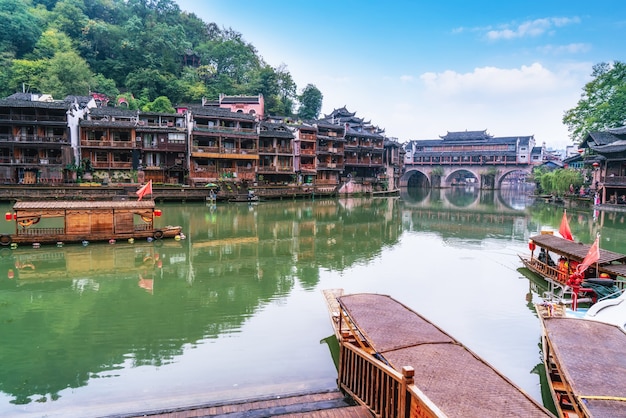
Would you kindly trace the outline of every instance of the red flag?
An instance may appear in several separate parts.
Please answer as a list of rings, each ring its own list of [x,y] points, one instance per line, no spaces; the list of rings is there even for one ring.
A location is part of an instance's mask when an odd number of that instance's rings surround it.
[[[577,271],[582,274],[587,268],[598,261],[600,256],[599,251],[599,238],[598,236],[590,248],[587,254],[581,263],[577,267]]]
[[[564,211],[562,219],[559,230],[560,235],[565,239],[572,241],[573,241],[573,237],[570,229],[566,214],[566,211]]]
[[[147,279],[143,278],[140,274],[139,279],[138,286],[141,288],[145,289],[147,291],[151,294],[153,294],[154,280],[155,279]]]
[[[144,195],[148,194],[152,195],[152,180],[149,180],[149,182],[140,188],[136,193],[138,196],[138,201],[140,201]]]

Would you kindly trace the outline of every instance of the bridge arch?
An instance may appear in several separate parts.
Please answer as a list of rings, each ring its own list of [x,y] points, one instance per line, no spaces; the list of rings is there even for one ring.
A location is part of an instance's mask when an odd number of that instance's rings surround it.
[[[468,165],[457,164],[453,165],[441,165],[437,166],[429,165],[407,165],[399,183],[401,187],[439,187],[446,188],[454,184],[455,176],[462,172],[467,172],[477,179],[476,183],[481,189],[490,188],[501,188],[502,181],[513,173],[518,172],[527,175],[531,174],[532,166],[528,165],[494,166],[484,165]],[[489,173],[492,173],[490,179],[485,183],[485,179],[489,177]],[[437,172],[437,176],[433,176],[433,171]]]

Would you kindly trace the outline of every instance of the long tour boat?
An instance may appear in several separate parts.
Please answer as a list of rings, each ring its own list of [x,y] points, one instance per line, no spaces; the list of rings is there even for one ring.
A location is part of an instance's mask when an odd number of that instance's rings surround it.
[[[108,241],[122,239],[150,239],[173,238],[181,235],[182,228],[178,226],[168,226],[156,227],[154,218],[161,215],[161,211],[155,208],[155,203],[151,200],[138,201],[22,201],[14,204],[12,213],[7,212],[4,218],[14,224],[12,231],[0,233],[0,246],[15,246],[19,244],[33,244],[68,243],[96,241]]]
[[[546,297],[550,299],[557,299],[564,303],[572,304],[572,309],[576,310],[579,303],[593,304],[602,299],[619,297],[626,287],[626,255],[600,249],[597,241],[592,245],[585,244],[557,236],[552,233],[543,233],[530,238],[529,243],[530,255],[518,255],[524,266],[547,281],[550,289]],[[594,255],[593,260],[589,259],[590,254]]]

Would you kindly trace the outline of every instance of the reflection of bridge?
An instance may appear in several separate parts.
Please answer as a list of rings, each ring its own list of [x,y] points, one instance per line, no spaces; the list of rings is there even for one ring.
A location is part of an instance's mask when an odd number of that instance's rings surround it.
[[[428,182],[427,187],[431,187],[435,182],[433,182],[433,177],[440,176],[440,182],[439,187],[447,187],[451,186],[456,178],[462,175],[470,174],[479,182],[475,184],[480,188],[499,188],[504,178],[515,172],[520,173],[530,174],[533,166],[530,164],[519,163],[515,164],[498,165],[466,164],[432,165],[424,163],[425,164],[405,164],[405,172],[400,179],[400,186],[405,187],[410,185],[411,178],[418,175],[418,183],[424,183],[424,179]],[[494,176],[493,187],[485,183],[485,176]],[[434,170],[436,174],[432,174]]]
[[[457,209],[475,211],[482,211],[502,213],[518,214],[524,210],[528,196],[528,191],[523,187],[504,188],[497,191],[487,190],[481,190],[476,186],[460,186],[446,189],[402,188],[400,195],[404,204],[411,207],[426,208]]]

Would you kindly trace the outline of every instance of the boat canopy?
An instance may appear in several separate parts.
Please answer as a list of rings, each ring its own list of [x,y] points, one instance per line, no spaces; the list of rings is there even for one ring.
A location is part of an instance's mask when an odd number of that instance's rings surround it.
[[[110,209],[151,209],[155,207],[155,203],[151,200],[133,201],[54,201],[26,201],[16,202],[13,207],[14,211],[22,210],[26,211],[35,210],[64,210],[69,209],[73,210]]]
[[[551,234],[541,234],[530,238],[536,245],[549,251],[581,262],[587,254],[591,246],[590,245],[568,240]],[[605,250],[599,249],[600,256],[598,262],[600,264],[608,264],[614,262],[626,262],[626,255]],[[626,267],[624,267],[619,275],[624,275],[621,273],[626,273]],[[603,266],[603,269],[607,269],[608,266]]]

